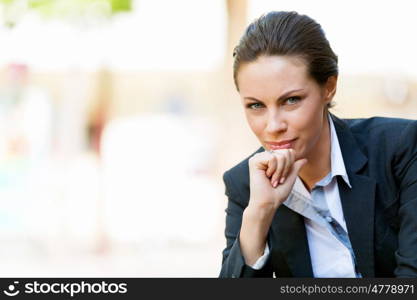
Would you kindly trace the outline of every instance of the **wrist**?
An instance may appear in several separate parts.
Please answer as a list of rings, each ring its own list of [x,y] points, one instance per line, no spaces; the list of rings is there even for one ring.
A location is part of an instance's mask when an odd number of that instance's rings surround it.
[[[250,266],[254,264],[257,260],[257,259],[263,255],[265,248],[268,233],[272,220],[269,216],[270,213],[257,210],[252,210],[249,207],[244,210],[243,215],[242,224],[239,236],[241,250],[246,264]]]
[[[246,232],[250,232],[250,235],[259,237],[261,240],[266,237],[268,231],[270,227],[273,217],[275,213],[275,210],[259,208],[260,207],[248,207],[243,211],[242,222],[242,229]]]
[[[267,222],[271,220],[275,214],[277,207],[275,204],[271,203],[257,203],[254,201],[249,201],[249,204],[244,211],[244,214],[246,214],[248,218],[255,220],[253,221],[262,223]]]

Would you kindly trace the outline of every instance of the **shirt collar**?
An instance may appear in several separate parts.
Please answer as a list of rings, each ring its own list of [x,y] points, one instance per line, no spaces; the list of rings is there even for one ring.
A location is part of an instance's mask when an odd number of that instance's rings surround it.
[[[328,118],[330,130],[331,152],[330,150],[331,167],[331,171],[325,177],[315,184],[315,186],[319,186],[323,187],[328,185],[332,181],[335,176],[341,176],[347,185],[352,188],[347,174],[342,154],[338,139],[334,125],[333,121],[330,114],[328,114]],[[307,197],[309,193],[307,191],[303,186],[303,184],[299,178],[297,177],[294,187],[294,189],[302,194]]]
[[[334,125],[329,113],[328,118],[330,130],[331,150],[331,171],[322,179],[314,186],[319,187],[317,186],[324,187],[331,183],[335,176],[341,176],[347,185],[352,188],[350,184],[349,179],[345,167],[338,139]],[[312,205],[309,200],[311,200],[311,194],[307,190],[298,175],[294,184],[293,189],[289,196],[283,204],[302,215],[311,219],[314,220],[316,219],[311,212],[312,210],[308,207]]]
[[[330,179],[331,179],[338,175],[342,177],[346,184],[351,188],[352,188],[347,174],[342,154],[340,146],[334,125],[333,121],[330,114],[328,114],[328,118],[330,127],[331,152],[331,170]]]

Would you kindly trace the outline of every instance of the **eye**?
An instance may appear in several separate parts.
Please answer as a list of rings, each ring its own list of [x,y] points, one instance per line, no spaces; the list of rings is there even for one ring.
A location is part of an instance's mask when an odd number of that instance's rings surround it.
[[[301,99],[300,97],[296,96],[292,97],[290,97],[285,100],[284,104],[291,105],[297,104]]]
[[[250,103],[249,105],[248,103],[246,107],[250,109],[257,110],[263,107],[264,106],[260,103]]]

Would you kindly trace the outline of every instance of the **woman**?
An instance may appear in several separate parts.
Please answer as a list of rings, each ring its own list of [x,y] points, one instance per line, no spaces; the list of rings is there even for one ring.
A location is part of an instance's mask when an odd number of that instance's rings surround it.
[[[225,173],[223,177],[228,198],[225,235],[227,240],[220,277],[417,277],[417,121],[401,119],[379,118],[341,120],[329,112],[336,90],[338,74],[337,57],[331,48],[319,24],[307,16],[291,12],[271,12],[250,24],[234,51],[234,80],[244,106],[248,123],[262,145],[255,153]]]

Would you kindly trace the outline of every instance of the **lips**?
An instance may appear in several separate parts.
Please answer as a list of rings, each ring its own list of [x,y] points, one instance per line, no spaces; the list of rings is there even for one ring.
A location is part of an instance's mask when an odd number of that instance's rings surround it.
[[[294,144],[296,140],[297,139],[292,139],[290,140],[286,140],[278,142],[265,142],[269,149],[272,150],[287,149],[294,148]]]

